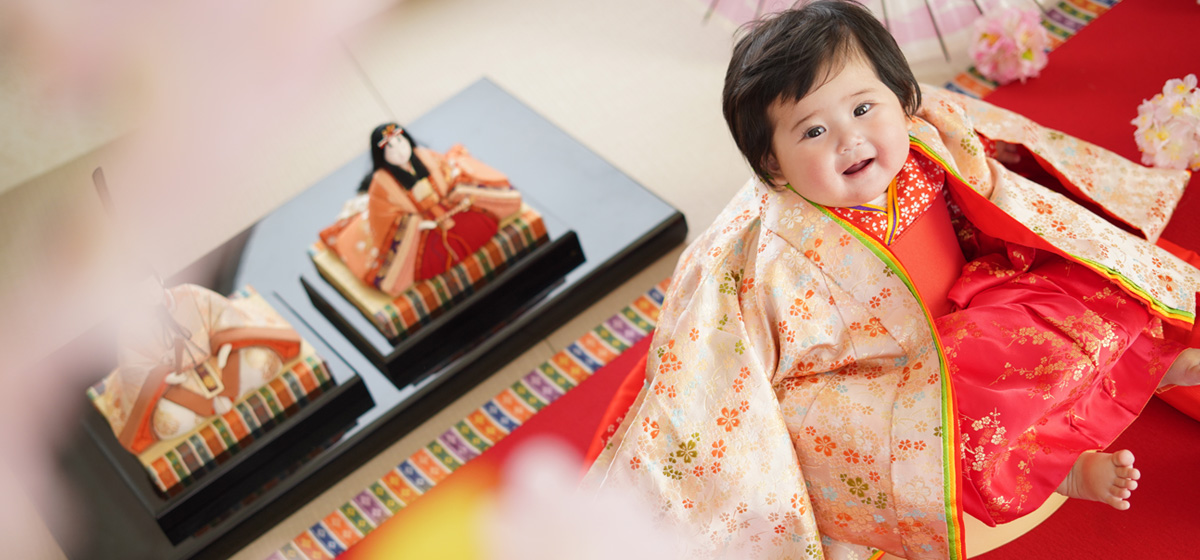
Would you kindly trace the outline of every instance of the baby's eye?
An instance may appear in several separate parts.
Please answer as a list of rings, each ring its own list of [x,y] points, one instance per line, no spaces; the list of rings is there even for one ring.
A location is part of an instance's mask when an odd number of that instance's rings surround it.
[[[855,108],[853,112],[854,116],[861,116],[865,114],[872,108],[872,104],[868,103],[864,103],[859,105]]]
[[[815,138],[821,135],[826,131],[825,127],[821,126],[816,126],[809,129],[804,133],[807,138]]]

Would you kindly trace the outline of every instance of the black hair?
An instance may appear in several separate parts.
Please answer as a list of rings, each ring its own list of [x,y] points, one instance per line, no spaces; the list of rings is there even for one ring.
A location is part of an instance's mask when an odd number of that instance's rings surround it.
[[[871,64],[877,76],[899,99],[906,114],[912,116],[919,108],[921,101],[920,89],[904,56],[892,36],[867,8],[852,0],[819,0],[746,24],[747,33],[736,43],[726,75],[723,94],[723,113],[735,142],[757,176],[769,185],[773,184],[765,165],[772,154],[773,125],[767,110],[777,100],[798,101],[841,70],[846,61],[858,54]]]
[[[369,188],[375,170],[382,169],[387,171],[406,189],[411,190],[418,180],[429,176],[429,172],[416,154],[417,145],[407,131],[395,123],[384,123],[375,128],[370,137],[370,147],[373,167],[360,184],[358,192],[366,192]],[[397,130],[409,141],[412,151],[409,161],[416,173],[410,173],[399,167],[388,162],[384,156],[386,145],[384,141],[385,134],[392,133]]]

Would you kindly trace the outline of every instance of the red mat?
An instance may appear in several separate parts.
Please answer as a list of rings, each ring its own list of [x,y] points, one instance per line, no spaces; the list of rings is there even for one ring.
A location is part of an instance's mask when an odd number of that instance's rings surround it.
[[[1194,0],[1124,0],[1049,55],[1049,64],[1040,77],[1024,83],[999,88],[985,100],[1023,114],[1040,123],[1100,145],[1133,160],[1140,161],[1130,122],[1136,115],[1138,103],[1160,91],[1165,80],[1200,72],[1200,8]],[[992,552],[979,556],[979,560],[1105,558],[1194,558],[1200,556],[1200,483],[1195,475],[1200,464],[1200,424],[1157,399],[1152,399],[1139,419],[1115,442],[1113,449],[1128,448],[1134,452],[1143,477],[1127,512],[1118,512],[1100,504],[1071,500],[1033,531]],[[1194,177],[1163,237],[1191,250],[1200,249],[1200,181]]]
[[[1196,468],[1200,463],[1200,424],[1158,399],[1152,399],[1139,418],[1115,443],[1113,449],[1127,448],[1134,451],[1142,479],[1131,500],[1132,508],[1122,513],[1098,503],[1070,499],[1048,519],[1028,533],[991,552],[978,556],[978,560],[1073,559],[1077,558],[1164,559],[1196,558],[1200,535],[1200,485],[1196,478]]]

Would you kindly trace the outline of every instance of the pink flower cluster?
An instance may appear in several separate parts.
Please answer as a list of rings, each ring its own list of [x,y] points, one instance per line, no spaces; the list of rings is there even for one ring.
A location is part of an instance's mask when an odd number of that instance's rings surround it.
[[[1200,170],[1200,91],[1197,87],[1197,78],[1195,74],[1190,74],[1182,79],[1171,79],[1166,82],[1161,93],[1148,100],[1144,100],[1138,107],[1138,116],[1131,123],[1136,125],[1135,140],[1142,153],[1142,163],[1163,168]]]
[[[1036,77],[1041,69],[1045,67],[1048,61],[1046,52],[1050,43],[1046,29],[1041,25],[1041,12],[1032,6],[1027,8],[1010,7],[997,10],[982,16],[975,21],[976,40],[968,49],[977,70],[986,77],[1002,85],[1018,79],[1023,83],[1027,78]]]

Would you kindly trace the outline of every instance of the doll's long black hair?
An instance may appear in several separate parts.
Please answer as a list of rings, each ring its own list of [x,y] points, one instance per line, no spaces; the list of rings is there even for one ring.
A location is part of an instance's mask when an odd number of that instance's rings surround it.
[[[370,145],[373,167],[360,184],[358,192],[363,193],[368,191],[375,170],[385,169],[406,189],[410,189],[421,179],[429,176],[429,172],[417,156],[416,151],[417,144],[407,132],[396,123],[384,123],[375,128],[370,137]],[[404,136],[410,144],[412,151],[409,161],[416,174],[411,174],[405,170],[386,161],[384,154],[386,144],[383,140],[387,134],[394,134],[396,130]]]

